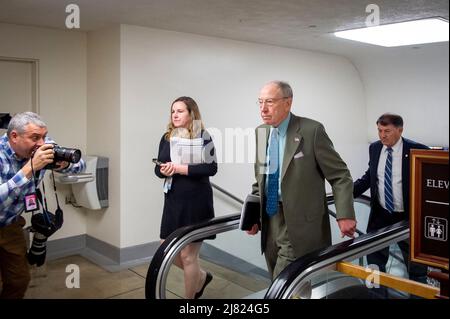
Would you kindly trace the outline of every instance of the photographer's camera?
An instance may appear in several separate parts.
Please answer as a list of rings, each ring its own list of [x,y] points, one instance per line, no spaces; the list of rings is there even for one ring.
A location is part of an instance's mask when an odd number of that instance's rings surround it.
[[[44,169],[53,169],[59,167],[55,164],[60,161],[65,161],[71,163],[77,163],[80,161],[81,157],[81,151],[78,149],[68,148],[57,145],[59,144],[54,144],[53,150],[54,152],[54,157],[53,162],[45,166]]]

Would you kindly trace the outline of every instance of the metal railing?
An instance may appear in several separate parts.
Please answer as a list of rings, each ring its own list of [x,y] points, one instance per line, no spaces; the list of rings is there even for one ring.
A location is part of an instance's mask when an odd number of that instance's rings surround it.
[[[245,203],[244,202],[243,200],[234,195],[223,188],[214,183],[211,182],[211,186],[215,189],[219,191],[229,197],[241,204]]]

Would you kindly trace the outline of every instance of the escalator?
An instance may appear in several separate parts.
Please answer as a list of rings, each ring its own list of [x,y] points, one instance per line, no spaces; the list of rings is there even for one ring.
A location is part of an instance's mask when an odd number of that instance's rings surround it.
[[[409,238],[409,225],[407,221],[403,221],[370,234],[366,234],[319,251],[310,253],[298,259],[283,270],[269,288],[264,298],[272,299],[364,299],[409,298],[408,294],[382,287],[378,288],[372,283],[367,284],[365,280],[352,277],[337,271],[337,263],[344,261],[365,266],[359,259],[370,253],[392,244]],[[366,273],[369,279],[370,273]]]
[[[212,258],[204,262],[213,268],[221,277],[244,286],[239,293],[227,293],[227,289],[231,284],[224,284],[217,288],[216,294],[209,295],[205,294],[205,298],[251,298],[286,299],[311,298],[315,299],[328,298],[353,298],[357,297],[366,299],[393,298],[406,298],[410,295],[390,289],[368,289],[365,281],[340,273],[337,269],[339,262],[344,261],[357,265],[364,266],[364,256],[370,253],[409,238],[409,226],[407,222],[402,222],[369,234],[365,234],[358,230],[358,237],[338,243],[325,249],[309,254],[300,258],[287,267],[272,283],[263,269],[247,267],[245,271],[237,271],[230,275],[225,274],[224,269],[234,269],[236,265],[246,263],[245,258],[238,259],[230,254],[221,260]],[[238,239],[228,237],[222,241],[233,241],[242,248],[251,237],[238,229],[240,213],[236,213],[225,216],[215,218],[200,224],[181,228],[171,234],[159,248],[153,257],[147,273],[145,291],[147,299],[163,299],[175,297],[181,297],[182,293],[168,288],[168,278],[181,276],[174,271],[172,265],[175,257],[187,244],[212,235],[218,235],[216,240],[220,240],[220,236],[243,236]],[[355,206],[360,205],[367,209],[371,199],[364,196],[355,200]],[[401,256],[391,251],[390,261],[401,264]],[[334,200],[332,196],[327,196],[330,214],[332,215]],[[252,245],[252,250],[259,250],[259,242]]]

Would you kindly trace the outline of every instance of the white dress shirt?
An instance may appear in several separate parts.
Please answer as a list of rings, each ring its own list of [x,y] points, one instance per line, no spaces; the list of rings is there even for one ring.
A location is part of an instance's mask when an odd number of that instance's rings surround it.
[[[404,212],[403,202],[402,181],[402,164],[403,142],[401,137],[393,147],[392,145],[392,181],[394,212]],[[384,179],[386,161],[388,152],[387,151],[387,147],[383,145],[380,156],[377,170],[378,180],[378,186],[379,202],[382,207],[386,209],[385,200],[384,183],[385,177]]]

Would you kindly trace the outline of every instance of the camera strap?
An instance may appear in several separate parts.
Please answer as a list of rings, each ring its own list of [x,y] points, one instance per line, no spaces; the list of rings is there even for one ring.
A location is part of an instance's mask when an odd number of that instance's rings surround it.
[[[61,211],[62,214],[62,209],[60,208],[58,196],[56,186],[54,174],[54,170],[52,168],[51,173],[52,179],[54,192],[57,206],[57,208],[55,212]]]
[[[39,188],[38,189],[39,178],[41,173],[40,169],[39,171],[34,171],[33,162],[32,160],[34,156],[34,152],[33,154],[30,163],[31,164],[32,176],[32,182],[34,187],[34,191],[40,203],[42,208],[42,212],[44,219],[45,223],[50,226],[50,218],[48,215],[48,207],[46,198],[45,194],[45,190],[44,179],[42,179],[42,184],[44,196],[42,194]],[[33,214],[34,216],[34,211]]]
[[[42,182],[42,194],[38,187],[40,171],[35,172],[33,166],[32,158],[33,158],[34,154],[31,159],[32,181],[37,197],[42,207],[42,212],[44,219],[45,223],[49,226],[52,222],[52,220],[49,215],[47,200],[45,189],[44,176]],[[60,225],[59,228],[62,224],[63,218],[63,212],[61,208],[60,208],[58,196],[56,186],[54,174],[54,170],[51,170],[51,173],[57,208],[55,212],[55,223]]]

